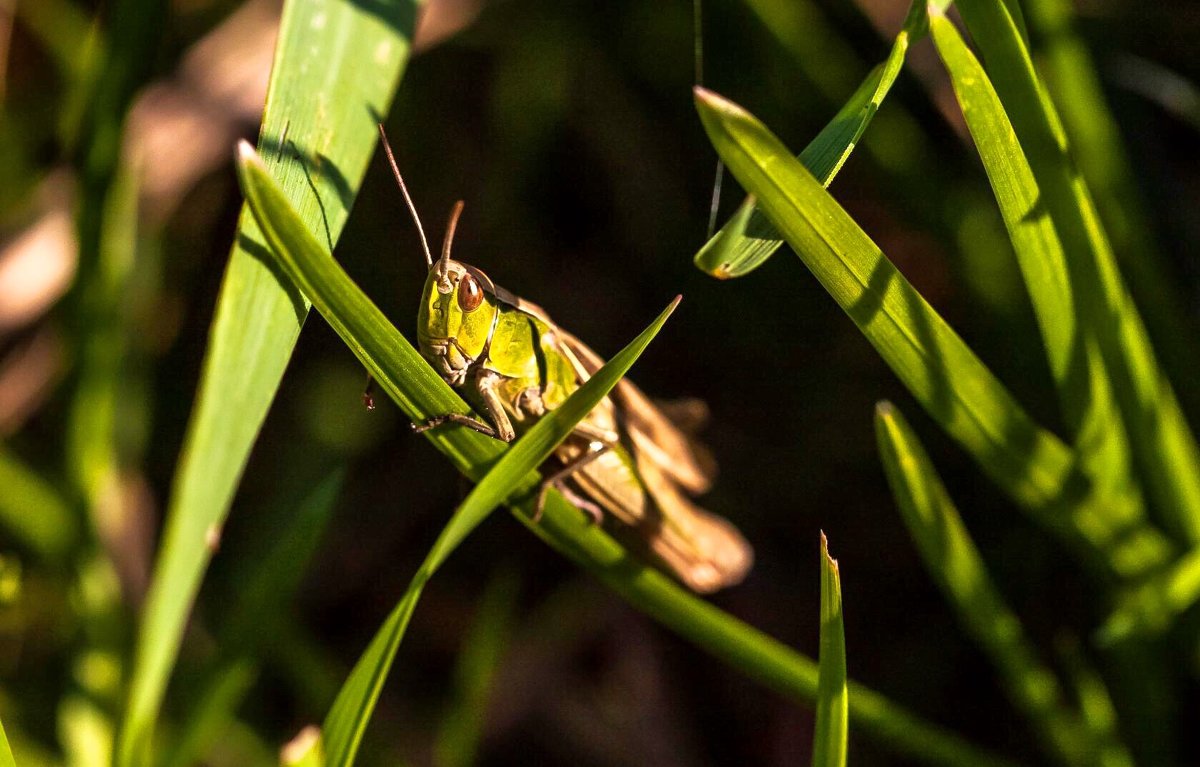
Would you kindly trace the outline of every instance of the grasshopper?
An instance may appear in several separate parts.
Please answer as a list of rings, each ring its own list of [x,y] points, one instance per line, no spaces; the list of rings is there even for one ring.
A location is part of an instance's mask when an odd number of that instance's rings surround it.
[[[555,460],[537,498],[535,520],[539,518],[547,489],[553,487],[599,523],[606,513],[625,525],[638,547],[647,550],[691,589],[705,594],[741,581],[753,562],[752,549],[732,524],[696,506],[687,496],[705,492],[710,486],[715,466],[671,419],[632,383],[623,379],[556,450]],[[428,269],[417,321],[420,353],[447,383],[459,390],[487,422],[460,414],[445,414],[412,426],[417,432],[454,422],[506,442],[512,441],[546,412],[554,409],[605,363],[594,351],[552,321],[544,310],[495,284],[482,270],[450,258],[451,245],[463,203],[458,201],[451,213],[440,258],[433,260],[424,232],[381,125],[384,150],[420,234]]]

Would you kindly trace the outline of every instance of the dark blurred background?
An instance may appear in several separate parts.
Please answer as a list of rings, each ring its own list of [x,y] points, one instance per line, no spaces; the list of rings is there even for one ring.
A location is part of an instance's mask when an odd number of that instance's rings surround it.
[[[1093,631],[1105,608],[1058,545],[1025,519],[923,414],[847,318],[786,247],[750,277],[722,284],[697,271],[690,260],[705,239],[716,159],[693,110],[693,3],[433,0],[386,127],[430,237],[437,240],[452,202],[467,200],[454,253],[550,314],[604,355],[623,347],[678,292],[685,301],[631,374],[654,397],[702,397],[713,413],[704,435],[722,470],[704,505],[736,522],[756,549],[757,565],[744,584],[713,597],[719,606],[815,658],[818,632],[818,531],[824,530],[841,565],[850,676],[922,715],[1021,761],[1040,762],[1030,734],[924,571],[893,504],[875,451],[874,403],[889,398],[914,422],[1003,591],[1042,647]],[[366,737],[360,764],[431,763],[438,729],[455,693],[455,664],[486,592],[509,614],[479,752],[479,764],[666,765],[791,764],[808,761],[813,713],[722,667],[607,592],[501,513],[475,533],[426,589]],[[387,400],[370,413],[359,402],[365,373],[326,323],[311,315],[251,459],[204,587],[167,707],[168,720],[189,704],[189,678],[215,650],[205,626],[219,622],[250,559],[288,524],[288,512],[314,477],[344,466],[345,484],[286,620],[263,652],[262,668],[239,712],[240,726],[273,749],[322,716],[346,674],[400,594],[467,487]],[[136,510],[122,529],[122,593],[129,606],[139,602],[197,384],[212,313],[241,201],[230,159],[235,137],[256,135],[277,4],[176,0],[127,130],[147,148],[144,225],[159,234],[154,271],[140,279],[127,429],[133,446],[122,491]],[[1038,419],[1060,432],[1054,393],[1011,251],[939,64],[925,40],[831,191]],[[22,0],[9,10],[0,161],[0,440],[50,478],[61,476],[71,329],[55,306],[71,274],[70,180],[61,159],[73,88],[52,47],[71,17],[86,27],[103,6]],[[1171,297],[1196,321],[1200,183],[1196,117],[1183,97],[1163,104],[1167,70],[1188,84],[1199,77],[1200,6],[1188,0],[1154,3],[1084,0],[1075,21],[1120,128],[1149,221]],[[886,52],[907,8],[897,0],[710,2],[703,6],[704,84],[746,106],[799,153]],[[425,268],[413,226],[386,167],[377,156],[335,253],[341,262],[411,341]],[[0,630],[0,680],[28,738],[55,750],[55,695],[73,639],[57,577],[29,570],[25,584],[45,582],[44,619],[9,614]],[[875,742],[852,732],[851,759],[860,764],[905,764]],[[1167,731],[1163,752],[1184,765],[1200,758],[1192,733]],[[1173,691],[1178,722],[1199,714],[1195,685]],[[1190,358],[1163,352],[1188,407]],[[229,736],[210,763],[236,763],[238,737]],[[720,221],[742,194],[726,174]],[[1162,340],[1194,351],[1195,336]],[[1168,300],[1142,291],[1141,305]]]

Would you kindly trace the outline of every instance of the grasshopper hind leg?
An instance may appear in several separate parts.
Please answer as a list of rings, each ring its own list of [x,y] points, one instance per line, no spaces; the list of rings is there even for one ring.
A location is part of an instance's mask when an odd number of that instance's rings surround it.
[[[602,523],[604,512],[599,506],[570,488],[566,483],[569,478],[610,449],[611,445],[601,442],[591,442],[588,452],[572,460],[564,467],[542,481],[535,504],[534,523],[539,522],[544,509],[546,495],[551,488],[558,490],[573,504],[589,514],[594,524]]]

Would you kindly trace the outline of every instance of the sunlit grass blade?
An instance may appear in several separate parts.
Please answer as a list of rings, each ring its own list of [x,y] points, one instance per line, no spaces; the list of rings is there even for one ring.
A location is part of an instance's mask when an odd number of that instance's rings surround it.
[[[1172,565],[1171,569],[1161,576],[1132,589],[1119,598],[1117,607],[1106,621],[1100,632],[1100,638],[1106,642],[1120,641],[1133,634],[1152,635],[1162,632],[1170,626],[1173,619],[1200,599],[1200,548],[1193,548]]]
[[[50,482],[40,476],[5,445],[0,444],[0,487],[5,488],[0,494],[0,524],[13,539],[33,552],[50,560],[61,559],[71,548],[79,532],[79,524],[66,500]]]
[[[680,301],[677,297],[650,326],[599,370],[560,406],[545,415],[507,450],[462,503],[445,526],[403,596],[354,668],[326,717],[322,733],[325,744],[326,763],[334,767],[349,767],[354,761],[360,742],[409,621],[425,584],[462,540],[510,496],[523,495],[538,485],[537,469],[556,448],[613,388],[658,332]]]
[[[1004,4],[994,0],[961,0],[956,4],[980,51],[1037,180],[1042,203],[1053,220],[1066,252],[1080,323],[1094,333],[1111,380],[1145,488],[1161,517],[1191,543],[1200,542],[1200,451],[1170,385],[1160,369],[1140,317],[1126,289],[1088,187],[1076,169],[1059,118],[1035,70],[1020,30]]]
[[[15,767],[15,762],[2,723],[0,723],[0,767]]]
[[[543,540],[590,572],[634,606],[736,669],[797,701],[815,701],[818,671],[814,662],[689,593],[676,582],[634,556],[558,494],[550,492],[541,522],[532,523],[533,501],[529,498],[517,504],[518,518]],[[415,422],[446,411],[467,412],[466,406],[368,299],[296,217],[274,181],[247,148],[240,170],[247,197],[261,197],[256,204],[284,270],[306,291],[310,291],[315,304],[387,392]],[[874,736],[893,749],[925,763],[944,765],[1004,765],[1010,762],[977,747],[949,731],[925,721],[865,687],[851,684],[851,717],[859,731]],[[499,442],[464,427],[447,427],[425,433],[464,475],[477,480],[504,449]]]
[[[816,723],[812,761],[813,767],[843,767],[847,764],[848,742],[848,695],[846,671],[846,655],[839,564],[830,556],[826,536],[822,532],[820,559],[821,609],[819,671],[816,711]]]
[[[513,570],[506,568],[500,570],[493,576],[480,600],[471,629],[463,641],[456,662],[453,704],[441,719],[433,751],[433,764],[437,767],[470,767],[478,762],[478,746],[483,730],[495,679],[509,642],[516,612],[519,582]]]
[[[152,728],[181,639],[184,624],[211,554],[203,541],[222,526],[250,449],[279,382],[308,307],[300,295],[279,278],[253,218],[244,209],[218,301],[199,390],[176,475],[154,577],[143,611],[118,758],[120,767],[145,764]],[[351,0],[324,3],[288,2],[283,14],[260,140],[286,196],[302,214],[303,226],[331,246],[341,231],[376,141],[376,122],[386,111],[410,47],[417,2],[405,0],[374,4],[370,12]]]
[[[241,565],[229,580],[239,585],[217,634],[218,653],[199,674],[200,688],[190,695],[180,729],[159,762],[166,767],[185,767],[205,759],[211,746],[232,721],[238,706],[258,674],[258,660],[267,648],[263,645],[278,634],[294,593],[337,503],[344,472],[340,468],[308,480],[297,501],[283,493],[277,506],[263,515],[269,539],[239,552]]]
[[[946,17],[935,14],[931,19],[932,36],[941,57],[950,74],[952,85],[983,163],[1010,236],[1033,305],[1063,415],[1084,469],[1102,488],[1110,503],[1113,518],[1144,520],[1143,501],[1133,470],[1127,437],[1120,420],[1098,349],[1076,320],[1074,295],[1062,246],[1053,222],[1041,202],[1037,182],[986,72]]]
[[[910,41],[924,34],[927,18],[924,2],[913,3],[903,30],[898,34],[886,61],[873,69],[830,122],[797,158],[824,186],[828,186],[841,168],[872,120],[901,70]],[[762,265],[784,242],[778,231],[757,208],[752,196],[745,200],[729,221],[694,256],[696,267],[720,279],[740,277]]]
[[[1033,49],[1071,141],[1073,155],[1094,196],[1114,251],[1165,366],[1177,374],[1174,380],[1185,405],[1191,404],[1194,411],[1200,397],[1200,391],[1181,376],[1189,370],[1195,353],[1188,339],[1197,333],[1197,325],[1183,304],[1183,296],[1164,257],[1139,187],[1136,173],[1108,100],[1098,65],[1078,29],[1072,0],[1031,0],[1026,3],[1028,20],[1035,30],[1038,43]],[[1127,59],[1118,63],[1108,61],[1105,78],[1129,85]],[[1167,91],[1176,95],[1185,92],[1175,81]],[[1102,52],[1106,62],[1111,54]],[[1200,97],[1192,100],[1200,107]]]
[[[879,451],[894,497],[927,569],[966,629],[994,663],[1014,705],[1022,712],[1051,755],[1066,764],[1082,767],[1099,764],[1132,765],[1125,749],[1096,742],[1075,711],[1068,707],[1059,681],[1040,658],[1017,617],[1006,604],[995,587],[979,553],[915,433],[895,408],[885,401],[876,408],[876,428]]]
[[[715,147],[735,176],[787,237],[789,244],[932,417],[962,445],[987,475],[1045,526],[1075,544],[1084,544],[1086,561],[1094,561],[1092,554],[1115,573],[1134,573],[1161,563],[1168,547],[1155,530],[1146,525],[1127,525],[1113,519],[1106,500],[1094,494],[1090,481],[1076,466],[1074,453],[1055,436],[1034,423],[1004,387],[831,196],[759,121],[736,105],[708,91],[697,89],[696,106]]]

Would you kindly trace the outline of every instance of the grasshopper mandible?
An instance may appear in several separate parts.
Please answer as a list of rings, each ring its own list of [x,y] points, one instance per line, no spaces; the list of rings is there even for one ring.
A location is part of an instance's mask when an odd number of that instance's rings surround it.
[[[752,549],[732,524],[694,505],[688,497],[708,490],[715,469],[683,431],[632,383],[623,379],[556,450],[557,464],[551,467],[537,500],[535,519],[540,516],[545,492],[552,486],[599,523],[606,512],[633,532],[633,538],[694,591],[706,593],[740,582],[753,563]],[[420,432],[451,421],[509,443],[544,414],[560,405],[577,387],[605,363],[596,353],[558,325],[539,307],[498,286],[481,270],[450,258],[451,245],[463,202],[457,202],[450,217],[440,258],[433,260],[421,223],[380,124],[382,142],[393,173],[417,225],[429,270],[418,315],[419,352],[448,384],[458,389],[487,422],[460,414],[446,414],[412,427]]]

